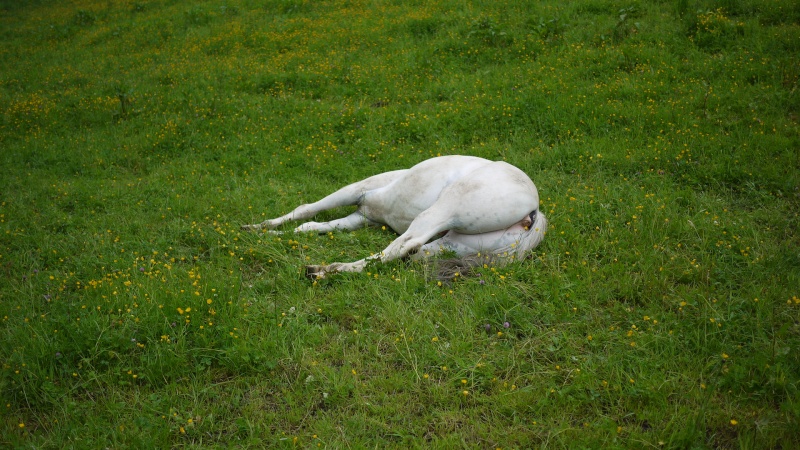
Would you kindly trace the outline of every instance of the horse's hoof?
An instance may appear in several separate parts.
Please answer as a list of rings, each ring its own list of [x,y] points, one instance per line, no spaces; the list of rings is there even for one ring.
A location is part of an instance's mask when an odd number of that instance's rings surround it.
[[[305,267],[306,271],[306,276],[309,280],[313,281],[324,278],[326,273],[322,267],[317,265],[309,265]]]

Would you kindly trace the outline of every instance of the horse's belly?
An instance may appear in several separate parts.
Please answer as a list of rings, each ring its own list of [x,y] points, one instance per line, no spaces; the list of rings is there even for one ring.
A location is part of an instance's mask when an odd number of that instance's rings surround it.
[[[499,250],[505,248],[513,249],[515,243],[526,233],[527,229],[522,226],[522,221],[506,229],[484,233],[476,234],[464,234],[453,231],[448,232],[442,239],[450,247],[460,256],[480,253],[484,252],[489,253],[495,253]]]
[[[382,192],[372,191],[366,194],[362,200],[361,211],[369,220],[387,225],[399,234],[405,233],[413,220],[422,212],[429,208],[436,200],[441,191],[434,189],[421,189],[409,196],[398,195],[398,191],[387,190]]]

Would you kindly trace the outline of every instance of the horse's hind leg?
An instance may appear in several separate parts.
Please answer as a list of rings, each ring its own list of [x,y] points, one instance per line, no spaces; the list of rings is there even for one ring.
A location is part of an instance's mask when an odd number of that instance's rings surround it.
[[[411,260],[418,260],[437,256],[444,252],[453,252],[456,256],[460,257],[475,253],[475,251],[452,240],[451,237],[455,232],[448,232],[445,236],[434,240],[420,247],[419,250],[411,255]]]
[[[403,257],[418,250],[435,235],[444,230],[444,226],[447,221],[442,209],[432,207],[420,214],[412,223],[408,230],[389,244],[383,252],[375,254],[361,260],[349,263],[336,262],[328,265],[308,265],[306,275],[312,279],[322,278],[331,273],[348,272],[361,272],[369,261],[376,260],[386,262]]]
[[[243,225],[241,229],[248,230],[273,229],[288,221],[308,219],[323,211],[343,206],[355,205],[359,204],[360,200],[367,191],[373,190],[387,185],[403,174],[404,170],[399,170],[376,175],[345,187],[331,194],[316,202],[308,204],[300,205],[291,212],[277,218],[266,220],[258,224],[248,225]]]

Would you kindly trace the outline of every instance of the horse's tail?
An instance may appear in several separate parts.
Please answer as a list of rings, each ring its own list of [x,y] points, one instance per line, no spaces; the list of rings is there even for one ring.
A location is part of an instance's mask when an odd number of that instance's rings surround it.
[[[533,220],[527,231],[515,243],[487,254],[481,253],[458,258],[447,259],[438,261],[436,269],[437,274],[436,279],[440,281],[448,282],[459,276],[468,276],[473,268],[488,265],[501,266],[513,261],[524,259],[527,253],[537,247],[543,239],[547,229],[548,222],[545,216],[539,209],[530,214]]]
[[[532,222],[527,231],[519,240],[515,248],[511,249],[516,253],[516,257],[520,259],[524,258],[525,254],[539,245],[544,238],[547,228],[548,222],[545,215],[538,209],[531,214]]]

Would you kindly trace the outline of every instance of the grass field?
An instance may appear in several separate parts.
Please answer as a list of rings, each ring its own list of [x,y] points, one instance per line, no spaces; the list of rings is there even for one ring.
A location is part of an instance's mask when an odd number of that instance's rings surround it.
[[[608,0],[515,2],[234,0],[2,1],[0,12],[0,446],[15,448],[387,448],[799,448],[800,431],[800,3],[793,0]],[[241,233],[238,226],[274,217],[366,176],[411,165],[438,154],[466,154],[507,161],[525,170],[537,184],[551,227],[532,258],[442,285],[428,280],[434,265],[399,261],[312,283],[303,277],[303,264],[356,260],[385,247],[395,237],[389,230],[371,229],[325,235]],[[345,208],[319,216],[329,220],[349,211]]]

